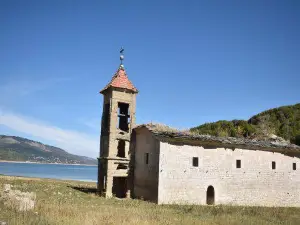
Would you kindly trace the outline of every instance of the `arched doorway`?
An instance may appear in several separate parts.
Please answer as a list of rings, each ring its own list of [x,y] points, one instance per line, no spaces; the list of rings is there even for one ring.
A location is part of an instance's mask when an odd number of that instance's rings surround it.
[[[214,188],[213,186],[209,186],[207,189],[207,194],[206,201],[207,205],[213,205],[215,202],[215,193]]]

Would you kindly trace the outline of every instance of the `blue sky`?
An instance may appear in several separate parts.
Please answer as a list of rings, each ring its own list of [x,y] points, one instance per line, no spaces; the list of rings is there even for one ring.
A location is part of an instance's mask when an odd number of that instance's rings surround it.
[[[156,1],[70,1],[33,1],[1,0],[0,6],[0,134],[18,135],[61,147],[72,153],[96,157],[99,151],[100,122],[102,110],[102,97],[99,92],[110,80],[119,65],[119,50],[122,45],[125,49],[125,59],[124,64],[130,79],[140,91],[137,98],[137,123],[158,122],[183,129],[218,120],[247,119],[251,116],[266,109],[300,102],[300,1],[274,1],[203,1]]]

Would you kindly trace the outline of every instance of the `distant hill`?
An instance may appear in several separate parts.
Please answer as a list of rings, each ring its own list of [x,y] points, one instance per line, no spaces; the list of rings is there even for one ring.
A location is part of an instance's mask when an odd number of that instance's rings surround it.
[[[55,147],[47,145],[31,140],[19,137],[13,136],[0,135],[0,160],[15,161],[25,161],[45,163],[55,163],[78,164],[87,164],[96,165],[98,160],[89,157],[74,155],[69,153],[62,149]]]
[[[243,120],[236,120],[228,121],[224,120],[211,123],[207,123],[190,129],[190,131],[195,133],[202,134],[207,134],[216,136],[231,137],[262,138],[262,139],[271,135],[275,135],[283,138],[295,144],[300,145],[300,104],[294,104],[296,105],[284,106],[268,110],[258,114],[252,117],[247,121]]]

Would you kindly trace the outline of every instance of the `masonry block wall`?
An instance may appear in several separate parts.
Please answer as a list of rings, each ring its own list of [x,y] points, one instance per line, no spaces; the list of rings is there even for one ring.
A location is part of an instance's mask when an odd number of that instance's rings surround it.
[[[135,152],[134,175],[134,181],[133,185],[134,189],[134,197],[139,198],[143,198],[143,199],[157,203],[158,199],[158,176],[159,154],[159,141],[155,139],[147,129],[140,129],[136,134]]]
[[[263,206],[289,206],[300,207],[300,161],[299,157],[288,156],[283,154],[257,150],[213,148],[207,149],[198,146],[180,145],[171,144],[164,142],[160,142],[159,165],[158,200],[158,204],[207,204],[207,191],[209,186],[212,186],[214,190],[214,204],[242,205]],[[193,157],[198,159],[198,166],[193,166]],[[238,164],[236,160],[240,160]]]
[[[100,144],[100,153],[98,169],[98,188],[99,192],[106,197],[110,197],[114,196],[120,197],[124,197],[127,187],[126,181],[128,174],[129,154],[130,133],[131,135],[132,128],[135,123],[135,115],[136,93],[121,89],[113,88],[104,92],[104,98],[102,122]],[[125,127],[129,126],[127,130],[120,129],[120,104],[125,104],[128,108],[125,116],[127,117],[124,123]]]

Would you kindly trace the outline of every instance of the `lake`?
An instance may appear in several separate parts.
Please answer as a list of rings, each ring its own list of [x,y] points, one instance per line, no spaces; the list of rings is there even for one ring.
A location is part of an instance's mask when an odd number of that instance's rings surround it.
[[[49,178],[67,180],[75,180],[84,181],[97,182],[97,166],[70,165],[54,164],[47,164],[25,163],[18,163],[4,162],[0,162],[0,174],[14,176],[32,177],[41,178]]]

